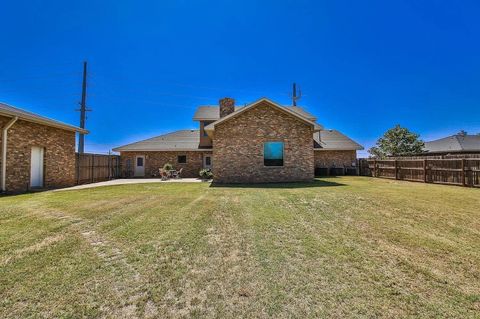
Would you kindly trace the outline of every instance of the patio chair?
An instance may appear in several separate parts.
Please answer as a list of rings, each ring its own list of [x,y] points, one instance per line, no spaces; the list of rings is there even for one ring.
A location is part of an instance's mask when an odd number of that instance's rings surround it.
[[[183,168],[180,168],[180,170],[178,170],[176,176],[174,176],[178,179],[182,178],[181,177],[182,171],[183,173]]]
[[[161,180],[165,181],[163,180],[168,180],[169,176],[169,175],[163,168],[159,168],[159,172],[161,179]]]

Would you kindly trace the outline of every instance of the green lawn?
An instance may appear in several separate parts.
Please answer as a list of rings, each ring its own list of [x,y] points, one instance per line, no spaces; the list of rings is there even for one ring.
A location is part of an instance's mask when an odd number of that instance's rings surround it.
[[[294,317],[447,317],[480,317],[480,189],[476,189],[356,177],[320,179],[313,183],[234,187],[211,187],[206,183],[173,183],[128,185],[69,191],[39,193],[0,198],[0,317],[216,317],[220,318],[255,317],[289,318]]]

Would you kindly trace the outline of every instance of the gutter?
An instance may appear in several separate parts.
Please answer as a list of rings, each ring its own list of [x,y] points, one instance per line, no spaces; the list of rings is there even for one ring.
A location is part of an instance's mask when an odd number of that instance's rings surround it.
[[[6,192],[6,172],[7,162],[7,145],[8,129],[18,120],[18,116],[15,116],[3,127],[2,132],[2,139],[1,160],[1,174],[0,187],[2,192]]]

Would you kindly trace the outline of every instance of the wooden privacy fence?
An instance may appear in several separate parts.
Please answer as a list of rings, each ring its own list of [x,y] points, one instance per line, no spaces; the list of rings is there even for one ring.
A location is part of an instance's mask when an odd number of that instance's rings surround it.
[[[444,184],[465,186],[472,187],[480,187],[480,158],[464,158],[460,159],[397,159],[375,160],[363,160],[359,161],[359,166],[360,174],[369,176],[419,182]]]
[[[91,154],[87,153],[80,154],[76,152],[76,184],[84,184],[108,180],[120,177],[120,157],[116,155]]]

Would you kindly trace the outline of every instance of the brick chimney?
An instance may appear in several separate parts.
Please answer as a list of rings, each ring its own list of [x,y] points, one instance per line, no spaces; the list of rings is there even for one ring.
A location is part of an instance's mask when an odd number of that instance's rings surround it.
[[[234,106],[235,104],[235,100],[232,98],[226,97],[219,100],[219,112],[220,118],[222,118],[234,112],[235,110]]]

